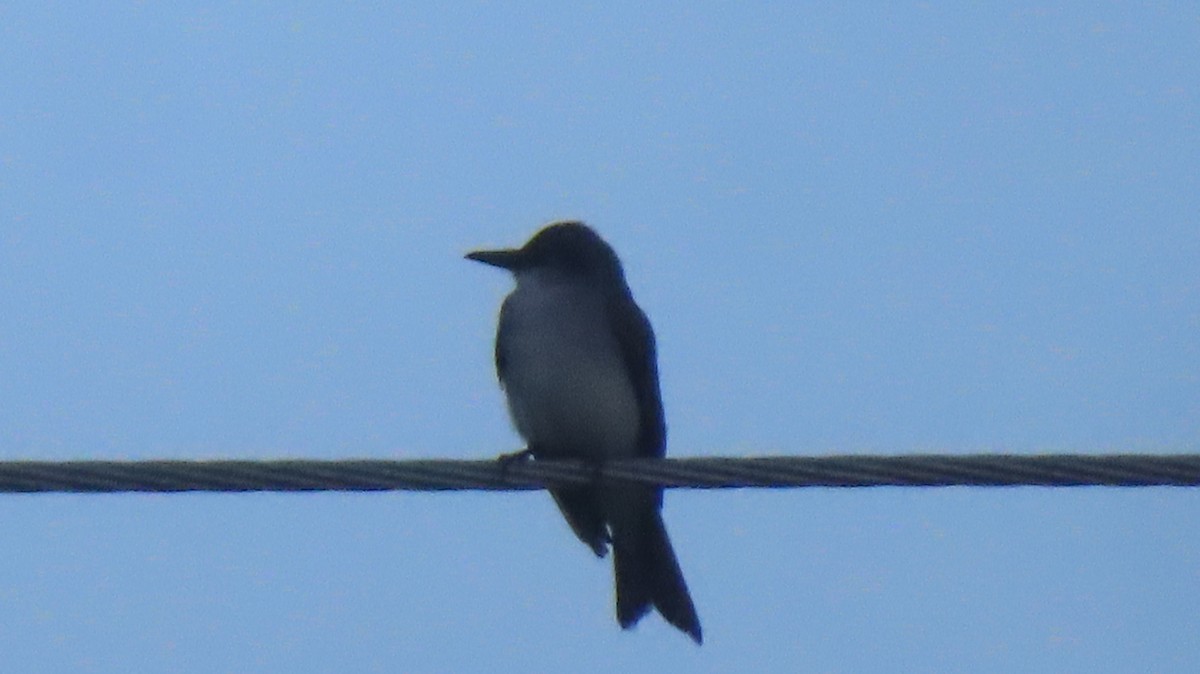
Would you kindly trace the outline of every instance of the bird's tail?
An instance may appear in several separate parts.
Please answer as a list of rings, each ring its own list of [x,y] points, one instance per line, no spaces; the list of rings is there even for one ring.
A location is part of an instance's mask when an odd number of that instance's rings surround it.
[[[654,606],[667,622],[689,635],[699,644],[703,641],[699,619],[657,507],[642,507],[633,519],[620,518],[625,522],[613,521],[613,543],[617,614],[621,628],[630,628]]]

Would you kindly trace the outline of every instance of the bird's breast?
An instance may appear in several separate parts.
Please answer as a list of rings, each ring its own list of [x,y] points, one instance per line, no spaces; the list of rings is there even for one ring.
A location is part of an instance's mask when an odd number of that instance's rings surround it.
[[[568,288],[548,287],[527,284],[510,295],[503,309],[499,339],[505,363],[503,382],[511,415],[520,434],[545,454],[589,458],[635,455],[639,421],[636,394],[618,345],[607,322],[602,298]]]

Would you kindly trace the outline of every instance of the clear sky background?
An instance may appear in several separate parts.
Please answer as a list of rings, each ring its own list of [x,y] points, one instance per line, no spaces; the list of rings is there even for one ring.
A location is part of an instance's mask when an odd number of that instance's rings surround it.
[[[279,6],[187,3],[10,3],[0,17],[0,458],[482,458],[518,448],[491,365],[495,316],[510,279],[461,258],[471,248],[520,244],[547,220],[578,217],[594,225],[623,256],[632,288],[657,329],[671,455],[963,452],[1198,452],[1200,443],[1200,12],[1194,3],[917,3],[894,5],[671,3]],[[954,489],[669,492],[665,516],[704,624],[701,649],[654,616],[624,633],[613,618],[611,569],[573,538],[545,493],[0,496],[0,657],[11,672],[885,671],[1200,672],[1200,491],[1181,489]]]

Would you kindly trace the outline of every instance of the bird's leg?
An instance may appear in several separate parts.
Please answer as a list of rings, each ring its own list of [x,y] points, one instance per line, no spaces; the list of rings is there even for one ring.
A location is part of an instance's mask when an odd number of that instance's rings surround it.
[[[530,460],[534,455],[534,450],[530,447],[516,452],[500,454],[497,458],[502,474],[505,474],[511,465],[516,462]]]
[[[603,459],[597,458],[586,458],[583,460],[585,467],[589,468],[590,476],[590,483],[593,485],[597,485],[600,483],[605,462]]]

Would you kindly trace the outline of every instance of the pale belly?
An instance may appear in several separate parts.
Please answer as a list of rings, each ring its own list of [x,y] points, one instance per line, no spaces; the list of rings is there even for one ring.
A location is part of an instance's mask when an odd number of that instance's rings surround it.
[[[538,329],[528,324],[507,340],[505,390],[511,415],[517,429],[528,442],[537,446],[544,454],[597,459],[636,455],[639,420],[635,390],[627,375],[615,341],[603,329],[603,324],[586,312],[576,312],[577,321],[565,321],[557,311],[555,320],[533,320]],[[518,305],[507,309],[527,312],[517,315],[526,320],[531,318],[530,310],[549,308]]]

